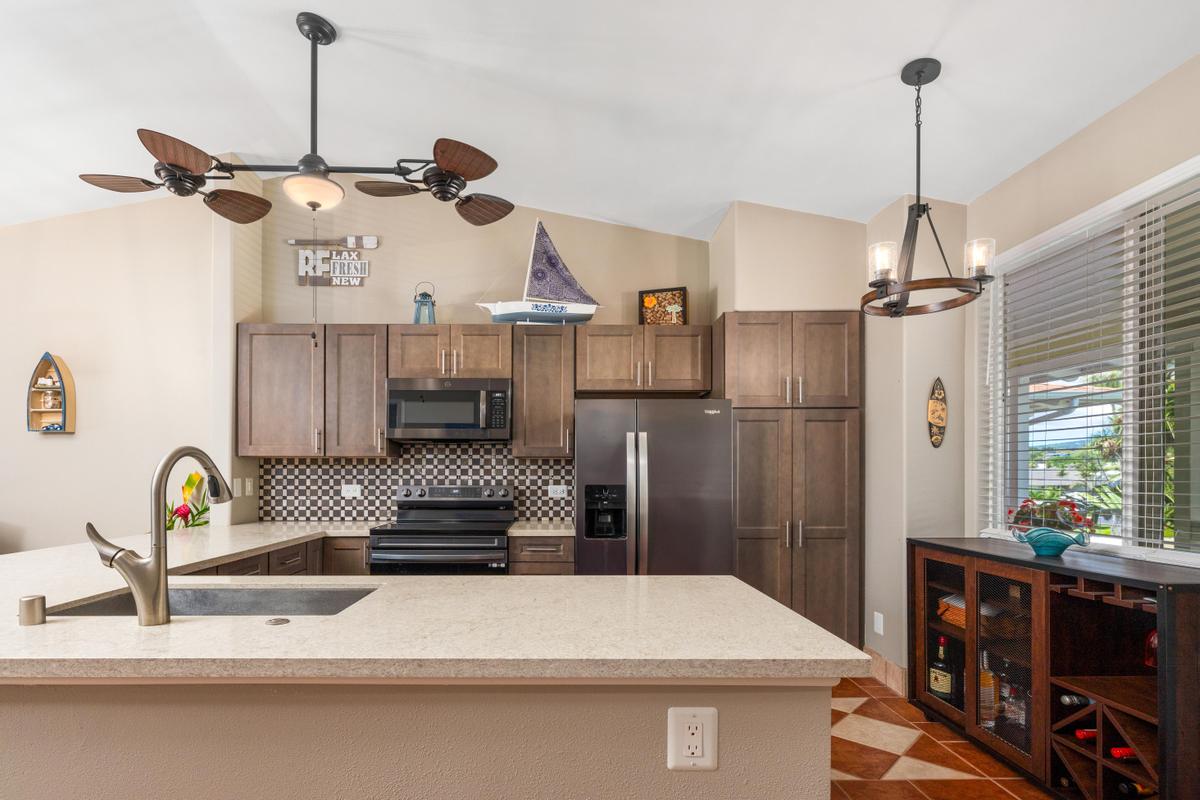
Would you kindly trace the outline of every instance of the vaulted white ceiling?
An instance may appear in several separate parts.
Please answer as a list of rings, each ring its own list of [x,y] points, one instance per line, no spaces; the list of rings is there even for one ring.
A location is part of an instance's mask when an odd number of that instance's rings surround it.
[[[5,4],[5,44],[1,50],[0,225],[137,200],[86,186],[74,176],[83,171],[151,176],[152,160],[134,136],[139,126],[171,133],[213,153],[236,151],[250,160],[293,162],[307,151],[308,45],[294,27],[297,10],[322,12],[339,28],[340,39],[321,51],[320,151],[330,163],[387,165],[400,156],[428,157],[433,140],[443,135],[471,142],[498,158],[500,169],[473,187],[529,206],[702,238],[709,237],[728,201],[739,199],[862,221],[913,186],[912,93],[897,80],[900,67],[910,58],[933,54],[945,64],[941,79],[924,91],[925,192],[942,199],[967,202],[1200,51],[1200,2],[1173,0],[1144,4],[1118,0],[842,0],[507,0],[341,0],[305,7],[281,0],[49,0]]]

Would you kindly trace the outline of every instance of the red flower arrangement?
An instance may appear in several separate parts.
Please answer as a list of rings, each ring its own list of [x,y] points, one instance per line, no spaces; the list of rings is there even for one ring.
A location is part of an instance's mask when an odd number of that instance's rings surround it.
[[[1095,517],[1082,508],[1074,501],[1067,499],[1037,501],[1026,497],[1016,509],[1010,508],[1007,513],[1009,525],[1013,530],[1028,531],[1038,527],[1043,527],[1066,531],[1082,530],[1089,533],[1093,531],[1096,523]]]

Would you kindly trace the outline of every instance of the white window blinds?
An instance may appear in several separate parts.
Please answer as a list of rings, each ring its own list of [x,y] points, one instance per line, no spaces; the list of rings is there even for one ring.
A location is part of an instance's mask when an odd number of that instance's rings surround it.
[[[1136,544],[1200,550],[1200,187],[1195,179],[1005,266],[980,306],[980,523],[986,529],[1004,528],[1012,524],[1090,527],[1094,534]]]

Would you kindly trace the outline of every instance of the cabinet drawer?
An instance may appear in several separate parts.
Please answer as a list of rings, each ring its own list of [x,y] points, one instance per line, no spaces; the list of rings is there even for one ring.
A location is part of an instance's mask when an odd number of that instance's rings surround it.
[[[574,575],[575,571],[573,562],[518,562],[509,564],[509,575]]]
[[[509,562],[574,562],[574,537],[569,536],[555,537],[531,537],[509,536],[508,541]]]
[[[307,572],[307,542],[278,549],[268,554],[269,558],[268,574],[275,575],[289,575]]]
[[[268,574],[268,556],[266,553],[221,565],[216,568],[216,574],[228,576],[263,575]]]

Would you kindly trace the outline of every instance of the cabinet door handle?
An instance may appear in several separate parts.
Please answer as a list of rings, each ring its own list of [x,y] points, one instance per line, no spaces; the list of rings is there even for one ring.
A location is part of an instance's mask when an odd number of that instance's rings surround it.
[[[383,448],[383,429],[378,427],[377,432],[377,452],[382,452]]]
[[[653,386],[653,362],[648,360],[647,364],[648,378],[648,386],[651,387]]]
[[[561,553],[563,549],[562,545],[548,546],[550,545],[527,545],[522,548],[525,552],[535,553]]]
[[[452,357],[451,361],[452,365],[452,375],[456,375],[458,367],[459,361],[459,356],[456,348],[452,350]]]
[[[791,376],[785,376],[785,403],[789,405],[791,404]]]
[[[790,548],[790,519],[785,522],[785,548]]]
[[[446,350],[442,348],[440,355],[440,372],[443,376],[446,374],[446,357]]]
[[[288,560],[280,563],[280,566],[286,567],[298,563],[301,559],[301,555],[297,554]]]
[[[641,375],[642,377],[642,363],[639,359],[636,366],[636,386],[640,388],[642,384]]]
[[[314,453],[321,454],[321,432],[319,428],[314,428],[313,441]]]
[[[564,428],[564,438],[566,453],[570,455],[571,449],[570,428]]]
[[[803,521],[798,519],[797,524],[797,535],[796,546],[801,547],[803,543]]]
[[[803,376],[796,376],[797,396],[797,404],[802,405],[804,401],[803,396]]]

